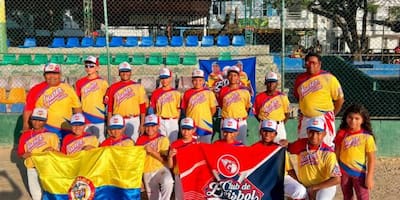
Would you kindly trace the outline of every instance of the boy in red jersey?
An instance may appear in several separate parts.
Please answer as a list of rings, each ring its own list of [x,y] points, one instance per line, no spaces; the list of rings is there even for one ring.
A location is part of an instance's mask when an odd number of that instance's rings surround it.
[[[18,145],[18,155],[24,159],[24,163],[27,169],[27,173],[28,183],[30,193],[33,200],[38,200],[42,199],[42,190],[39,182],[38,175],[33,162],[31,158],[32,154],[41,152],[50,151],[59,151],[59,140],[58,136],[54,133],[49,132],[48,130],[44,128],[47,120],[47,110],[43,108],[34,108],[32,114],[30,118],[32,129],[24,131],[20,137]]]
[[[78,152],[82,150],[89,150],[98,147],[99,143],[96,136],[89,133],[85,132],[84,131],[86,127],[85,124],[85,118],[83,114],[81,113],[75,113],[71,118],[70,124],[71,124],[72,129],[72,133],[69,134],[65,136],[62,142],[61,152],[68,155],[68,154],[72,154]]]
[[[234,146],[246,146],[240,141],[236,140],[237,137],[239,133],[239,125],[238,121],[232,118],[228,118],[223,120],[221,130],[223,135],[223,139],[215,141],[214,144],[226,144]]]
[[[120,115],[115,115],[110,118],[108,125],[109,123],[108,129],[108,133],[110,137],[103,141],[100,146],[102,147],[107,146],[134,146],[135,144],[133,140],[131,138],[124,134],[125,128],[125,123],[123,117]]]

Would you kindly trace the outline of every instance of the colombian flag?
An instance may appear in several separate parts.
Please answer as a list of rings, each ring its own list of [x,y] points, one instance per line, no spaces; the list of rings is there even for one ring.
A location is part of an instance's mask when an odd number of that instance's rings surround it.
[[[55,152],[35,154],[32,158],[39,175],[43,191],[43,199],[78,199],[82,200],[91,199],[140,199],[141,182],[144,165],[145,151],[143,147],[117,147],[108,147],[98,148],[87,151],[82,151],[78,153],[70,155],[66,155]]]

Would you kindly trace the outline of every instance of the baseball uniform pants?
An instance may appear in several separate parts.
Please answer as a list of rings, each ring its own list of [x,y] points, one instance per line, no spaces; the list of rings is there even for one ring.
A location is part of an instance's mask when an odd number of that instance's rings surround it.
[[[324,143],[332,147],[334,147],[334,143],[333,142],[336,135],[335,126],[335,117],[333,112],[331,111],[329,112],[328,112],[323,115],[325,126],[326,135],[324,138]],[[298,134],[298,138],[307,138],[307,122],[310,118],[303,115],[300,118],[299,116]]]
[[[297,181],[290,176],[289,175],[285,175],[284,178],[284,190],[285,196],[287,196],[291,198],[292,199],[305,199],[307,196],[307,191],[305,187]]]
[[[178,119],[162,119],[161,117],[160,122],[160,127],[159,129],[161,134],[169,138],[170,143],[171,143],[177,140],[179,130]]]
[[[28,168],[27,171],[28,184],[30,193],[32,198],[32,200],[41,200],[42,198],[42,191],[39,180],[37,170],[34,168]]]
[[[285,139],[286,139],[286,134],[287,136],[286,131],[284,121],[279,121],[277,125],[277,135],[274,140],[275,143],[279,143],[280,140]]]
[[[183,190],[180,178],[180,175],[175,175],[175,181],[174,188],[175,200],[183,200]]]
[[[95,124],[87,124],[85,131],[86,132],[96,136],[100,144],[101,143],[105,140],[105,124],[103,123],[97,123]]]
[[[139,135],[140,117],[138,116],[136,117],[130,117],[124,118],[125,122],[125,134],[130,137],[131,137],[134,142],[136,143],[136,141]]]
[[[336,185],[326,188],[320,189],[316,194],[316,200],[333,200],[335,196],[336,192]]]
[[[173,190],[174,186],[174,182],[170,171],[166,167],[162,167],[162,168],[154,172],[144,173],[143,175],[144,183],[147,195],[149,200],[169,200],[171,197]]]

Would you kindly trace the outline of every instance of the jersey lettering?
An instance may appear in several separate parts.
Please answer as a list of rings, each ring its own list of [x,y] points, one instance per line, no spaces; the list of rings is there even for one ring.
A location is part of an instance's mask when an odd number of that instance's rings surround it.
[[[93,81],[91,82],[90,82],[88,86],[84,88],[83,89],[82,94],[82,98],[83,98],[89,95],[90,93],[95,91],[99,89],[99,88],[98,84],[94,81]]]
[[[344,149],[349,149],[349,148],[358,146],[362,143],[361,142],[359,137],[352,137],[352,138],[348,140],[344,140]]]
[[[199,104],[200,104],[206,101],[206,97],[205,97],[204,93],[198,93],[195,95],[193,95],[189,102],[189,106],[191,106],[191,107],[196,105]]]
[[[239,93],[233,93],[229,96],[227,96],[223,99],[225,99],[224,106],[228,107],[229,106],[233,103],[240,102],[241,98]]]
[[[56,88],[52,93],[48,95],[44,95],[43,99],[44,101],[44,105],[47,107],[51,106],[54,102],[61,100],[67,97],[67,95],[63,89],[61,88]]]
[[[317,79],[315,80],[314,80],[307,86],[303,86],[301,87],[300,98],[306,96],[306,95],[319,90],[323,87],[322,86],[319,80]]]
[[[126,88],[125,87],[121,93],[116,93],[115,96],[116,104],[119,104],[125,100],[130,98],[136,95],[134,93],[132,89],[133,88],[127,87]]]
[[[77,152],[81,150],[84,144],[84,143],[83,139],[78,139],[80,140],[74,141],[75,142],[71,145],[68,145],[67,147],[67,151],[69,154]]]
[[[46,140],[45,142],[44,138],[42,134],[40,134],[36,136],[31,139],[26,143],[27,151],[27,152],[31,152],[33,149],[41,147],[45,145],[46,145]]]
[[[281,105],[278,100],[274,99],[276,100],[272,100],[270,104],[263,109],[263,112],[266,114],[264,115],[269,115],[272,111],[277,110],[279,108],[280,108]]]

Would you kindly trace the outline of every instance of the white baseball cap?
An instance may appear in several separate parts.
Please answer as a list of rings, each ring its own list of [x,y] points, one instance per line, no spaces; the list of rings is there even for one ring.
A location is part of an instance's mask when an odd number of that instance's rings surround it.
[[[49,63],[45,65],[44,68],[44,73],[60,73],[61,71],[61,66],[58,64],[53,63]]]
[[[132,68],[131,69],[131,65],[127,62],[123,62],[119,64],[118,68],[120,72],[130,72]]]
[[[196,69],[194,70],[193,70],[192,74],[192,78],[204,78],[204,71],[200,69]]]
[[[117,114],[115,115],[113,115],[109,120],[109,124],[108,128],[111,129],[121,129],[123,128],[125,124],[124,125],[124,120],[122,116]]]
[[[145,118],[144,126],[152,126],[157,125],[159,124],[159,120],[158,116],[154,114],[149,114],[151,115],[147,115]]]
[[[172,72],[167,68],[163,68],[160,70],[159,77],[161,79],[168,78],[172,76]]]
[[[83,114],[81,113],[76,113],[72,115],[70,123],[73,126],[80,126],[85,124],[85,118]]]
[[[311,118],[307,121],[307,130],[312,130],[316,131],[321,132],[325,130],[325,122],[324,118],[320,116],[321,117],[317,117]]]
[[[223,69],[223,76],[225,76],[225,78],[228,74],[228,72],[231,66],[225,66]]]
[[[260,125],[260,129],[263,130],[272,132],[276,132],[277,130],[277,122],[274,120],[263,120]]]
[[[237,132],[238,130],[238,121],[232,118],[228,118],[223,120],[222,131],[231,132]]]
[[[278,81],[278,77],[276,73],[272,72],[271,72],[267,73],[267,74],[265,78],[265,81],[268,82],[274,82]]]
[[[93,63],[97,65],[99,64],[98,58],[94,56],[88,56],[84,61],[84,62],[88,62]]]
[[[33,120],[46,121],[47,119],[47,110],[44,108],[34,108],[33,113],[32,111],[31,119]]]
[[[231,66],[228,70],[228,75],[230,72],[234,72],[239,74],[241,70],[240,69],[240,68],[235,65],[233,66]]]
[[[181,128],[184,129],[191,129],[195,128],[195,125],[193,119],[189,117],[187,117],[181,120]]]

